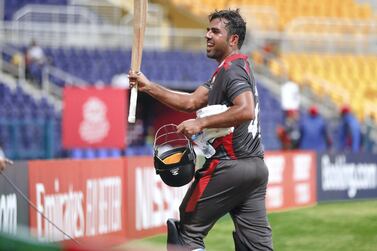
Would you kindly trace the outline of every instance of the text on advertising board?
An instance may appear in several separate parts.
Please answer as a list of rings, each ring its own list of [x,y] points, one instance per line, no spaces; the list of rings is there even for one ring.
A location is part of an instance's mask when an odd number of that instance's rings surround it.
[[[345,155],[340,155],[335,157],[334,161],[331,161],[328,155],[323,155],[321,158],[321,165],[322,177],[320,177],[322,181],[322,187],[323,191],[347,191],[347,196],[350,198],[354,198],[357,194],[358,190],[377,189],[377,163],[347,163]]]
[[[38,209],[50,220],[70,236],[74,238],[94,239],[105,235],[109,237],[111,235],[124,236],[124,206],[125,200],[123,190],[124,161],[120,159],[105,159],[101,160],[74,161],[70,160],[46,161],[32,161],[30,165],[30,195],[31,201],[35,203]],[[69,238],[60,231],[34,210],[30,209],[30,224],[32,228],[36,230],[35,234],[38,239],[42,241],[60,241]]]
[[[267,191],[266,202],[268,210],[278,210],[293,207],[305,206],[314,204],[316,200],[316,189],[315,162],[314,153],[301,151],[294,152],[274,152],[266,153],[265,161],[269,171],[269,181]]]

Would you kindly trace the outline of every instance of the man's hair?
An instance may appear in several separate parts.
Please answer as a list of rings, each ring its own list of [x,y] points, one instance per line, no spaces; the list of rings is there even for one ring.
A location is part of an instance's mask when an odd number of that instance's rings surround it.
[[[238,45],[239,50],[241,48],[245,38],[246,30],[246,23],[243,19],[239,12],[239,9],[233,10],[228,9],[230,10],[222,10],[218,11],[216,10],[208,16],[210,22],[211,20],[218,18],[223,19],[223,18],[227,20],[226,26],[227,32],[228,30],[229,35],[235,35],[235,34],[239,36]]]

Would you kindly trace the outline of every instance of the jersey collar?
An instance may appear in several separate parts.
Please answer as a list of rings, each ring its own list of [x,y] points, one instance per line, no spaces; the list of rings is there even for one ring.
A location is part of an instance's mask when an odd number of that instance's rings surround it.
[[[213,72],[212,78],[217,75],[217,74],[223,66],[226,69],[228,69],[230,65],[230,63],[238,59],[242,59],[245,60],[249,57],[248,56],[240,53],[236,54],[233,54],[226,57],[219,65],[214,73]]]

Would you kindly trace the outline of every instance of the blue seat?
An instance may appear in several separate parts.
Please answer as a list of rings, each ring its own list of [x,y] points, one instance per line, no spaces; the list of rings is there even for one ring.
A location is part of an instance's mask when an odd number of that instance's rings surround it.
[[[96,150],[91,148],[88,148],[84,150],[84,158],[87,159],[92,159],[96,158]]]
[[[112,157],[121,157],[122,155],[122,153],[120,149],[115,149],[111,148],[113,149],[109,149],[109,156]]]
[[[99,158],[107,158],[109,157],[108,150],[107,148],[99,148],[101,149],[97,149],[97,153],[96,157]]]
[[[131,54],[130,50],[120,49],[85,49],[71,48],[61,49],[49,48],[48,50],[51,54],[56,65],[61,68],[92,83],[100,82],[109,83],[114,75],[127,72],[130,67],[130,60]],[[141,68],[144,73],[149,76],[151,80],[167,83],[183,81],[188,82],[205,82],[216,68],[216,63],[206,57],[204,53],[198,53],[174,51],[159,51],[147,50],[144,54]],[[187,88],[192,89],[192,85]]]
[[[78,149],[75,149],[71,150],[70,157],[74,159],[83,159],[84,157],[84,150],[82,149],[76,148]]]

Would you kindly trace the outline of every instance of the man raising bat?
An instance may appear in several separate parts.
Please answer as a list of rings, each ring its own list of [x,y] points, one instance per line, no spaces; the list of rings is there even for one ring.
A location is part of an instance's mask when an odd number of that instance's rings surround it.
[[[271,230],[266,216],[265,199],[268,176],[268,170],[265,164],[259,124],[259,107],[258,94],[254,77],[247,60],[247,56],[239,53],[244,40],[246,31],[246,25],[238,10],[220,10],[209,15],[209,24],[205,37],[207,42],[206,51],[208,57],[214,59],[218,62],[218,66],[209,81],[200,86],[192,93],[187,93],[170,90],[150,81],[142,72],[129,71],[129,77],[131,86],[137,83],[140,91],[144,92],[170,107],[183,112],[192,112],[209,105],[226,105],[229,109],[221,113],[184,121],[178,125],[178,132],[182,132],[189,137],[209,128],[223,128],[234,127],[233,133],[215,139],[212,144],[216,151],[214,155],[208,158],[202,168],[196,171],[195,179],[186,194],[180,207],[180,221],[175,223],[168,219],[168,244],[180,246],[181,250],[205,250],[203,239],[218,219],[229,212],[236,228],[233,234],[236,250],[273,250],[272,245]]]

